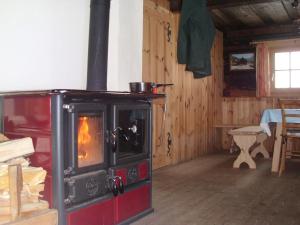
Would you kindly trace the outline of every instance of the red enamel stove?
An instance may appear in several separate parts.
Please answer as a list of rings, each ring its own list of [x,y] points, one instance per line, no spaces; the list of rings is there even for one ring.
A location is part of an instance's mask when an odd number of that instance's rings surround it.
[[[36,151],[30,158],[33,166],[40,166],[47,170],[44,198],[49,201],[51,207],[59,209],[59,225],[102,225],[127,224],[153,211],[152,207],[151,152],[151,113],[152,99],[164,95],[142,94],[133,94],[125,92],[101,92],[70,90],[52,90],[44,91],[2,93],[0,97],[0,131],[11,138],[32,137]]]

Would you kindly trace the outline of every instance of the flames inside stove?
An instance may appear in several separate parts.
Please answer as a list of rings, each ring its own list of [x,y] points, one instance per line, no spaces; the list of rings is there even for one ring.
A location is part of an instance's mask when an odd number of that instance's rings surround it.
[[[103,130],[103,115],[82,115],[78,117],[78,134],[77,138],[78,146],[78,166],[79,168],[93,165],[100,164],[104,162],[104,148],[103,141],[104,137]]]

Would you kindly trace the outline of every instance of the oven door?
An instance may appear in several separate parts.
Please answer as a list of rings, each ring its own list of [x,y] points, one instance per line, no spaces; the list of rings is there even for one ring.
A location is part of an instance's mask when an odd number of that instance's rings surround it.
[[[65,154],[65,174],[67,175],[78,174],[105,168],[107,167],[106,135],[107,129],[107,113],[105,105],[92,103],[72,103],[68,105],[67,119],[68,123],[67,128],[68,139]]]
[[[123,104],[113,105],[113,123],[111,131],[116,141],[111,144],[111,163],[114,165],[118,165],[135,161],[148,158],[150,149],[150,133],[151,129],[150,125],[151,115],[150,104],[134,104]]]

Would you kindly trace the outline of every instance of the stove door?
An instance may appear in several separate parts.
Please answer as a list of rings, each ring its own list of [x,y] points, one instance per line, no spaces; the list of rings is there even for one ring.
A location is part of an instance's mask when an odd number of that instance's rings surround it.
[[[104,105],[91,103],[81,103],[79,104],[70,104],[68,111],[68,144],[67,148],[68,150],[65,156],[66,173],[71,170],[73,174],[75,174],[106,168],[107,164],[106,143],[105,135],[106,133],[107,127],[106,123],[107,119],[106,112],[106,108]]]
[[[147,158],[149,156],[150,142],[150,121],[151,117],[150,110],[150,105],[146,104],[121,104],[119,105],[114,105],[113,109],[114,113],[114,118],[112,132],[115,136],[116,141],[112,145],[112,162],[115,166],[123,163],[134,162],[134,161]]]

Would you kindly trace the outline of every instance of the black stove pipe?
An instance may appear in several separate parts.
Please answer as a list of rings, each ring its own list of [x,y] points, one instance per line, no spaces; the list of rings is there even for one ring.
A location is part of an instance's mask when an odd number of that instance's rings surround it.
[[[87,83],[87,90],[94,91],[107,90],[107,69],[108,47],[109,19],[110,7],[110,0],[91,0],[90,9],[90,18],[89,37],[88,60]]]

